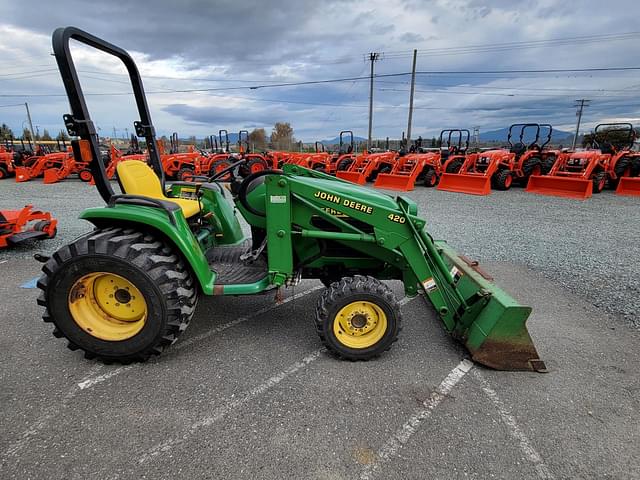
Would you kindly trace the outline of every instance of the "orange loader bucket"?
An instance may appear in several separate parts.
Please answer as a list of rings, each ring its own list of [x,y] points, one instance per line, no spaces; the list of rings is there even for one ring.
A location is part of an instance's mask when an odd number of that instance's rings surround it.
[[[621,177],[615,192],[616,194],[621,195],[636,196],[640,196],[640,177]]]
[[[439,190],[478,195],[487,195],[491,194],[491,178],[483,175],[454,174],[452,173],[443,173],[437,188]]]
[[[29,169],[25,167],[17,166],[19,167],[15,167],[15,178],[17,183],[29,181],[31,178],[29,173]]]
[[[336,177],[345,180],[358,184],[363,185],[366,183],[366,179],[363,173],[357,172],[343,171],[339,171],[336,173]]]
[[[56,169],[46,169],[44,172],[44,179],[43,183],[46,184],[50,184],[55,183],[61,180],[58,174],[58,170]]]
[[[380,173],[375,180],[374,187],[402,191],[409,191],[414,189],[415,180],[411,176],[394,174],[390,174]]]
[[[584,200],[592,196],[593,182],[585,179],[557,176],[542,176],[532,175],[529,179],[526,189],[527,192],[545,195],[554,196]]]

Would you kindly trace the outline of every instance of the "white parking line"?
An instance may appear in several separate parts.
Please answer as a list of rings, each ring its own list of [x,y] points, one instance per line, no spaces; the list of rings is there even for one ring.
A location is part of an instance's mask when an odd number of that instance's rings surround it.
[[[428,399],[424,401],[423,408],[417,411],[405,422],[401,428],[392,435],[377,452],[376,461],[366,465],[360,476],[360,480],[368,480],[373,479],[384,463],[388,462],[392,457],[396,456],[398,452],[408,441],[415,433],[420,425],[431,416],[436,407],[446,398],[451,391],[472,368],[473,364],[470,360],[464,359],[455,367],[432,393]]]
[[[508,427],[510,435],[517,441],[526,458],[533,464],[539,478],[543,480],[552,480],[555,478],[546,465],[538,452],[534,449],[526,435],[520,428],[515,419],[508,410],[503,402],[484,377],[478,370],[474,370],[474,375],[480,382],[483,391],[493,403],[497,410],[503,423]]]
[[[171,347],[171,351],[178,351],[204,339],[247,321],[279,307],[284,304],[300,298],[325,287],[323,285],[319,285],[286,298],[279,303],[270,305],[259,310],[247,316],[237,318],[227,323],[220,325],[200,334],[190,338]],[[134,367],[136,365],[128,365],[117,367],[106,373],[86,380],[78,384],[81,391],[92,387],[122,373]]]
[[[134,365],[121,366],[100,375],[95,375],[104,368],[104,364],[95,364],[89,371],[83,380],[72,387],[63,398],[60,404],[50,406],[27,430],[22,433],[17,441],[9,445],[2,457],[13,457],[25,447],[31,438],[47,426],[49,421],[62,409],[66,407],[78,392],[92,387],[124,372],[136,366]],[[214,328],[174,346],[171,350],[178,350],[255,317],[301,297],[305,296],[324,287],[319,285],[286,298],[277,304],[266,307],[246,317],[240,317],[232,321]]]
[[[186,441],[189,437],[202,428],[207,427],[220,420],[233,411],[237,411],[245,404],[255,397],[264,393],[281,382],[288,377],[300,371],[319,358],[322,353],[326,351],[324,347],[313,352],[284,370],[267,379],[262,383],[243,394],[239,398],[232,399],[214,409],[211,414],[191,424],[183,435],[167,440],[156,445],[147,452],[141,455],[139,462],[141,464],[149,461],[161,453],[166,453],[174,447]]]

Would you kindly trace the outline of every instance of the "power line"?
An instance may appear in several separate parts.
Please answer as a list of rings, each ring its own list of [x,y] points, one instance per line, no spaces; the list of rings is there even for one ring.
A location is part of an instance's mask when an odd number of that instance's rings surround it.
[[[521,69],[458,71],[435,70],[431,71],[418,71],[415,75],[473,75],[496,74],[515,74],[536,73],[540,74],[555,73],[585,73],[610,72],[639,71],[640,67],[600,67],[596,68],[558,69]],[[333,79],[314,80],[295,82],[287,82],[271,84],[249,85],[230,87],[200,88],[190,89],[174,89],[162,91],[156,91],[146,92],[150,94],[185,93],[242,90],[251,90],[325,84],[348,82],[358,80],[370,80],[372,76],[360,77],[349,77]],[[0,97],[66,97],[66,94],[0,94]],[[385,74],[375,74],[372,78],[390,78],[411,75],[411,71]],[[86,96],[109,96],[130,95],[130,92],[103,92],[99,93],[87,93]]]

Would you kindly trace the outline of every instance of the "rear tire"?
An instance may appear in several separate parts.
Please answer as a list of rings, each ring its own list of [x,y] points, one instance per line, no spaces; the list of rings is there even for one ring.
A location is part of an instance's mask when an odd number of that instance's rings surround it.
[[[82,349],[86,358],[97,358],[107,363],[115,362],[128,363],[147,360],[150,356],[159,354],[178,339],[179,335],[186,329],[193,315],[197,300],[197,288],[191,273],[180,256],[169,246],[152,235],[127,228],[107,228],[96,230],[59,249],[46,263],[37,285],[42,291],[37,303],[45,308],[43,320],[54,324],[53,336],[67,338],[70,350]],[[109,277],[132,287],[115,287],[110,300]],[[140,317],[132,318],[128,308],[132,313],[137,306],[140,313]],[[137,300],[135,295],[130,292],[139,292],[140,296]]]
[[[218,172],[223,170],[231,166],[233,164],[228,160],[218,160],[213,163],[209,171],[209,176],[212,176]],[[222,181],[230,181],[233,176],[232,172],[229,172],[220,179]]]
[[[343,171],[348,170],[348,169],[354,161],[351,159],[344,159],[337,163],[336,170],[339,171]]]
[[[424,174],[423,179],[423,183],[425,187],[434,187],[437,185],[438,181],[438,177],[436,172],[434,169],[430,169]]]
[[[605,172],[601,171],[594,174],[592,178],[593,185],[593,189],[592,191],[594,194],[601,193],[605,187],[607,180],[607,176]]]
[[[350,360],[368,360],[378,356],[391,348],[401,330],[401,314],[399,305],[389,287],[372,277],[357,275],[353,277],[346,277],[328,287],[318,301],[316,308],[316,328],[321,340],[330,352],[339,358]]]
[[[188,167],[182,167],[178,172],[176,176],[177,180],[180,181],[188,182],[192,180],[194,176],[194,171],[192,168]]]
[[[462,159],[455,159],[448,163],[445,170],[446,173],[452,173],[457,174],[460,170],[463,164],[464,164],[464,160]]]
[[[240,166],[239,170],[241,177],[246,177],[253,174],[268,169],[267,165],[261,159],[255,158],[248,161],[243,165]]]
[[[555,156],[550,156],[541,161],[541,171],[542,175],[546,175],[550,172],[554,165],[557,159]]]
[[[0,167],[0,179],[4,179],[8,177],[8,173],[6,169],[4,167]]]
[[[614,168],[614,172],[617,178],[615,180],[609,177],[609,187],[614,190],[616,189],[620,181],[623,176],[629,176],[633,174],[632,162],[629,157],[621,157],[617,162]]]
[[[522,166],[523,177],[519,180],[522,186],[526,186],[528,182],[531,175],[541,175],[543,170],[542,164],[542,160],[538,157],[531,157],[524,162]]]
[[[505,169],[497,172],[494,176],[494,187],[498,190],[506,191],[510,189],[512,185],[513,181],[513,174],[511,170]]]

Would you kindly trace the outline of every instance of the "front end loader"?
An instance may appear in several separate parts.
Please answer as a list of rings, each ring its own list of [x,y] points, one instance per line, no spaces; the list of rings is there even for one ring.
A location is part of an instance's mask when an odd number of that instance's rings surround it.
[[[54,31],[53,48],[73,113],[63,116],[77,156],[90,162],[98,190],[107,206],[85,210],[80,217],[94,224],[94,229],[60,249],[47,260],[37,286],[43,291],[38,301],[45,309],[44,320],[55,324],[54,335],[66,338],[71,349],[82,349],[87,357],[110,362],[143,361],[169,347],[189,325],[199,295],[254,295],[295,284],[302,278],[320,279],[327,287],[317,301],[314,323],[321,342],[338,358],[367,361],[391,348],[401,328],[402,317],[396,296],[383,280],[402,280],[405,294],[413,297],[421,291],[448,332],[465,344],[474,360],[495,369],[545,371],[525,325],[532,308],[521,305],[494,284],[473,262],[455,253],[445,242],[432,240],[414,202],[405,196],[396,198],[296,165],[284,165],[281,170],[267,169],[233,181],[229,192],[219,184],[223,170],[202,183],[182,182],[166,185],[156,145],[154,130],[137,67],[126,51],[71,26]],[[120,162],[117,173],[122,193],[115,193],[107,179],[99,152],[97,133],[86,106],[68,45],[72,39],[118,57],[128,69],[140,117],[134,124],[136,134],[146,139],[151,166],[138,162]],[[245,238],[235,211],[251,226],[251,238]],[[247,161],[243,158],[229,168],[239,168]]]
[[[553,166],[547,175],[533,175],[527,187],[528,192],[539,194],[584,200],[603,191],[608,182],[612,188],[625,189],[630,184],[621,182],[632,173],[633,165],[632,154],[628,149],[633,144],[634,130],[632,125],[628,123],[618,123],[614,124],[598,124],[594,130],[591,148],[587,150],[563,153],[558,156]],[[623,138],[614,139],[613,137],[620,137],[620,133]]]
[[[476,155],[468,155],[462,165],[456,173],[448,173],[446,167],[437,189],[448,191],[478,195],[489,195],[493,188],[500,190],[509,190],[515,181],[526,186],[531,176],[542,174],[542,151],[544,147],[551,139],[551,125],[530,123],[528,124],[514,124],[509,127],[507,139],[509,147],[480,152]],[[525,131],[533,128],[536,133],[534,140],[528,145],[524,143]],[[543,145],[539,145],[541,127],[549,127],[548,139]],[[515,127],[520,127],[520,135],[517,143],[512,144],[513,132]]]
[[[447,129],[440,132],[439,142],[440,148],[436,151],[424,151],[417,145],[411,148],[417,150],[400,156],[389,173],[380,173],[375,180],[374,187],[404,191],[413,190],[416,182],[421,181],[425,187],[435,187],[443,172],[443,164],[448,160],[452,161],[454,157],[460,157],[463,163],[468,147],[470,132],[466,130],[454,129]],[[457,144],[452,143],[452,136],[457,135]],[[466,133],[466,141],[462,141]],[[446,134],[446,148],[445,143]]]

